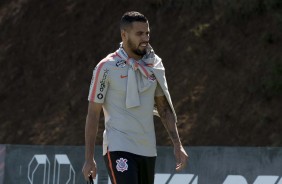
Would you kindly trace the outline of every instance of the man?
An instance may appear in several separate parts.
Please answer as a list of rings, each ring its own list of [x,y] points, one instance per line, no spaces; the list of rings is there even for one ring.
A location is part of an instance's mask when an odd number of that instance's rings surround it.
[[[156,155],[156,144],[153,117],[154,105],[156,105],[158,113],[174,145],[174,152],[176,160],[176,170],[178,171],[184,168],[188,160],[188,156],[182,146],[178,133],[176,125],[176,116],[167,87],[163,66],[161,60],[154,52],[149,43],[149,38],[150,32],[148,20],[145,16],[137,12],[126,12],[122,18],[120,24],[122,42],[119,49],[115,52],[109,55],[98,64],[94,71],[88,98],[89,103],[85,129],[85,144],[86,148],[85,159],[85,163],[83,167],[83,173],[86,180],[91,174],[95,179],[97,171],[94,155],[94,148],[101,108],[103,108],[105,119],[105,130],[103,136],[103,152],[104,158],[112,184],[154,184],[154,172]]]

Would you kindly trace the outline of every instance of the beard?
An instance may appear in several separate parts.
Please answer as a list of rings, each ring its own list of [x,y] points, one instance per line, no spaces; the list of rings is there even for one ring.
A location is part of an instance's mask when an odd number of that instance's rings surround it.
[[[146,49],[142,50],[138,49],[138,46],[136,49],[132,41],[129,39],[128,41],[128,45],[130,49],[131,49],[133,53],[139,56],[144,56],[146,53]]]

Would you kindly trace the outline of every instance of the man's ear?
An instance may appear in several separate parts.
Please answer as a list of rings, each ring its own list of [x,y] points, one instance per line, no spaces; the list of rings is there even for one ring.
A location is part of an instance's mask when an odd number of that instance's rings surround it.
[[[123,29],[121,31],[121,36],[122,40],[126,40],[127,36],[127,32]]]

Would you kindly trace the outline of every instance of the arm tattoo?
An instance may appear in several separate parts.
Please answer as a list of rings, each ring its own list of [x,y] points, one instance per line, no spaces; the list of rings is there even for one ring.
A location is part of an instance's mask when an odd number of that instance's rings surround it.
[[[174,115],[169,104],[168,103],[165,96],[161,97],[157,97],[156,100],[157,108],[162,122],[164,126],[168,132],[169,135],[173,143],[176,144],[180,142],[179,136],[176,125],[176,120]]]

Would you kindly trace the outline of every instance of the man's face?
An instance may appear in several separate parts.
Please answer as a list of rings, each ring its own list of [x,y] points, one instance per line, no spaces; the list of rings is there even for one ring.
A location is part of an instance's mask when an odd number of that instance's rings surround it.
[[[146,49],[149,43],[149,36],[150,32],[149,25],[148,23],[140,22],[133,22],[131,27],[128,28],[126,32],[125,41],[129,49],[135,54],[139,56],[142,56],[146,54]]]

